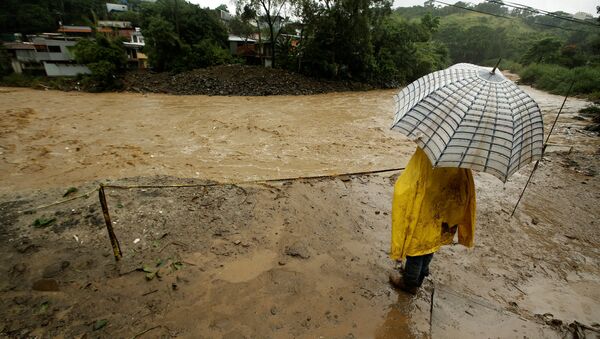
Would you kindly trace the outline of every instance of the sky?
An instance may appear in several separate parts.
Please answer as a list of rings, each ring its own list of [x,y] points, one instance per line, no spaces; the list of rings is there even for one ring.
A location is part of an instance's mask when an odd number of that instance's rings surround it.
[[[600,5],[600,0],[560,0],[507,0],[507,1],[521,4],[547,11],[563,11],[569,13],[586,12],[596,16],[596,6]],[[235,5],[228,0],[187,0],[193,3],[198,4],[202,7],[214,8],[222,4],[226,4],[230,12],[235,12]],[[408,7],[416,5],[423,5],[424,0],[394,0],[394,7]],[[462,0],[466,2],[477,3],[484,2],[480,0]],[[441,0],[444,2],[454,4],[458,0]]]

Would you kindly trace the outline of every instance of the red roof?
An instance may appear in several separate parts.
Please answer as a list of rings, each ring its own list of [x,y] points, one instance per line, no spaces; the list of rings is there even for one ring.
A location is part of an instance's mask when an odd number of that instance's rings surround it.
[[[92,33],[92,28],[88,26],[61,26],[58,30],[58,32],[69,33]]]
[[[26,44],[21,42],[7,42],[3,44],[7,49],[18,50],[35,50],[35,49],[34,45],[30,44]]]

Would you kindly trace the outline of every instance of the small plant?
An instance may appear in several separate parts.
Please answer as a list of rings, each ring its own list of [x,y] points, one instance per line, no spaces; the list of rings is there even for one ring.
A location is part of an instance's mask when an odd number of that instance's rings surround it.
[[[53,224],[56,220],[56,218],[51,218],[41,217],[37,219],[36,219],[32,225],[33,227],[38,228],[44,228],[49,226]]]
[[[63,195],[63,197],[67,197],[69,195],[78,191],[78,189],[74,187],[70,187]]]

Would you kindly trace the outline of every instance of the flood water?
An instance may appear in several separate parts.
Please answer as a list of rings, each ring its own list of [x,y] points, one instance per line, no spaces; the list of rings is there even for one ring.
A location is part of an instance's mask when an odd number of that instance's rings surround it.
[[[49,186],[74,185],[88,181],[156,174],[235,181],[240,180],[314,175],[368,170],[403,166],[413,148],[412,144],[399,134],[389,130],[392,119],[394,91],[380,91],[302,96],[244,97],[176,96],[154,94],[110,93],[96,94],[5,88],[0,90],[1,123],[0,146],[0,171],[5,174],[0,177],[1,190],[30,189]]]

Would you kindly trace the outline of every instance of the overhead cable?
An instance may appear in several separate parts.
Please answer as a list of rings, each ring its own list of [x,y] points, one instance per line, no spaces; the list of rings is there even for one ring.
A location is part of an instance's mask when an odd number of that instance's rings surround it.
[[[516,18],[503,15],[491,13],[466,7],[461,6],[454,4],[452,4],[437,0],[434,0],[434,2],[461,9],[465,10],[479,13],[492,16],[499,17],[511,20],[513,20]],[[543,26],[550,27],[558,29],[570,31],[574,31],[586,33],[590,33],[587,31],[576,29],[563,27],[554,25],[535,22],[531,22],[530,24],[533,24]]]
[[[583,24],[595,27],[600,28],[600,25],[592,22],[578,19],[571,17],[562,16],[555,13],[539,9],[517,3],[510,2],[498,0],[486,0],[487,2],[518,9],[524,10],[529,12],[538,14],[542,14],[558,19],[572,22],[574,23]]]

